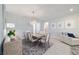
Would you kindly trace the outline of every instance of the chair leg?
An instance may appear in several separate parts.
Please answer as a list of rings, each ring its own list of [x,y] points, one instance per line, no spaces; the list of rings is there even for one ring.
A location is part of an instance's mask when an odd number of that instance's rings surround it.
[[[45,46],[45,50],[46,52],[47,48],[46,42],[44,46]]]

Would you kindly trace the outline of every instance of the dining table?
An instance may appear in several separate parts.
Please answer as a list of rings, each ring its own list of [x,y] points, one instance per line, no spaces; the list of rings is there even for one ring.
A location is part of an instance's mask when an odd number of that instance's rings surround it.
[[[32,33],[32,38],[38,40],[36,41],[42,40],[42,37],[45,37],[45,34],[37,33],[33,34]]]

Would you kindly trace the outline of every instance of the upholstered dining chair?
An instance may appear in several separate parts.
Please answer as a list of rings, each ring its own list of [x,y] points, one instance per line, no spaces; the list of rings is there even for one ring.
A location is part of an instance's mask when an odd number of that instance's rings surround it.
[[[42,37],[41,42],[42,43],[43,43],[46,48],[46,44],[49,45],[49,41],[50,37],[49,39],[49,34],[44,34],[46,35]]]
[[[27,33],[29,41],[33,42],[32,43],[36,41],[37,41],[37,39],[33,39],[32,37],[32,33],[30,32],[28,32],[28,35]]]

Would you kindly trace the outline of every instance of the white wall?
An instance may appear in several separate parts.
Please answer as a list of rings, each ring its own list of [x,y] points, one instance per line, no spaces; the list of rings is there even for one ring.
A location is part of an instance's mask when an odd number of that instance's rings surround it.
[[[63,23],[64,27],[60,29],[58,28],[57,28],[51,31],[54,32],[71,32],[79,36],[79,14],[75,14],[73,15],[67,16],[57,19],[54,20],[56,21],[51,21],[57,24],[63,22],[64,24]],[[67,28],[66,29],[65,24],[67,21],[75,22],[73,23],[73,27],[71,28]]]
[[[79,24],[78,21],[79,23],[79,14],[72,14],[74,15],[65,16],[61,18],[51,19],[50,20],[48,19],[49,20],[37,19],[37,20],[41,25],[41,32],[43,29],[44,22],[48,22],[47,21],[49,22],[49,32],[53,34],[56,34],[60,32],[60,33],[63,32],[72,32],[76,34],[77,35],[79,35],[79,26],[78,28]],[[11,22],[15,24],[16,28],[17,34],[22,37],[23,36],[23,32],[28,31],[32,31],[32,26],[30,24],[30,20],[33,19],[29,17],[19,16],[14,14],[8,13],[6,13],[6,18],[7,22]],[[66,21],[70,21],[68,20],[73,21],[74,21],[74,28],[65,28],[65,27],[61,29],[58,28],[54,29],[50,28],[53,27],[51,25],[52,23],[56,23],[56,24],[60,22],[64,22],[65,24]],[[57,25],[56,26],[57,28]]]
[[[6,22],[9,23],[14,23],[15,25],[16,34],[22,38],[23,38],[23,33],[28,31],[32,31],[32,26],[30,24],[30,18],[29,17],[25,17],[19,16],[15,14],[12,14],[6,13]]]
[[[20,36],[22,39],[23,37],[23,32],[32,31],[33,31],[33,28],[31,24],[30,24],[32,20],[32,18],[27,16],[27,17],[22,16],[10,13],[6,12],[6,22],[9,23],[14,23],[15,24],[16,34]],[[44,22],[46,21],[43,21],[43,20],[39,18],[40,19],[36,19],[38,23],[40,23],[41,26],[39,27],[41,27],[40,30],[43,31]]]

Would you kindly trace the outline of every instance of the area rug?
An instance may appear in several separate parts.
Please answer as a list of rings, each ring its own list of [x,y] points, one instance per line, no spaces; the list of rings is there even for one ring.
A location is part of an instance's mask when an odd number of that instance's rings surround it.
[[[50,45],[46,44],[45,45],[41,43],[40,44],[36,43],[32,43],[28,41],[23,40],[23,55],[43,55],[48,49],[49,47],[50,49]]]

